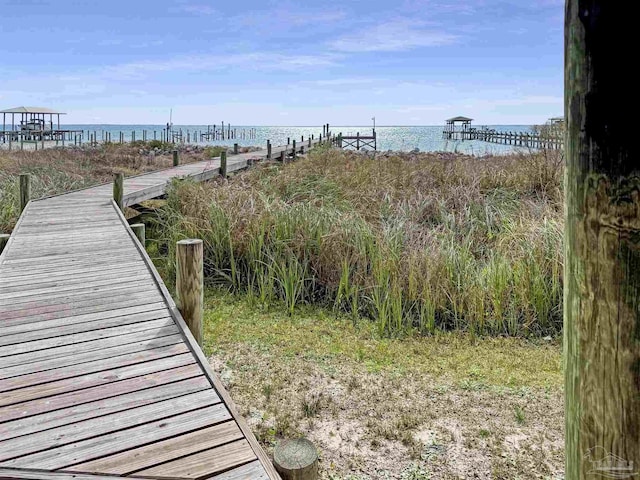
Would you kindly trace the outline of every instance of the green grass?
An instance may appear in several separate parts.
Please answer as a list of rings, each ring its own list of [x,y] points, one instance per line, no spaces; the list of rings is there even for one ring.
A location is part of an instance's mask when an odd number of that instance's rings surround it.
[[[394,155],[380,159],[320,148],[308,158],[285,166],[266,164],[223,182],[204,184],[175,181],[153,233],[168,249],[167,270],[173,269],[173,244],[183,237],[198,237],[205,241],[205,271],[208,282],[228,286],[264,304],[283,300],[290,315],[303,305],[320,305],[357,318],[371,318],[379,335],[433,334],[437,331],[462,330],[475,335],[543,336],[559,334],[561,327],[562,215],[560,159],[547,153],[481,159],[448,154]]]
[[[267,350],[277,358],[305,358],[322,363],[348,362],[359,365],[371,372],[385,371],[405,374],[412,373],[436,377],[443,381],[465,388],[472,384],[474,389],[495,388],[515,389],[536,387],[558,389],[562,384],[560,349],[556,342],[530,341],[513,338],[488,338],[477,340],[467,334],[455,332],[441,333],[429,338],[414,336],[397,339],[380,336],[376,326],[366,321],[353,322],[352,318],[336,314],[330,310],[309,306],[300,307],[292,317],[284,305],[262,306],[241,295],[236,295],[217,289],[208,289],[205,299],[205,350],[210,353],[218,349],[228,349],[239,344],[246,344]],[[316,411],[311,404],[306,411]]]

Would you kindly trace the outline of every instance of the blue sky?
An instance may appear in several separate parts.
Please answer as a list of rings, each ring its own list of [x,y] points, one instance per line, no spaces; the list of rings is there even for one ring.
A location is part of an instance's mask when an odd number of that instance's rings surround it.
[[[23,105],[47,106],[69,112],[66,123],[166,123],[171,107],[175,124],[211,124],[223,121],[238,125],[368,125],[374,115],[379,125],[440,125],[449,116],[468,115],[481,124],[533,124],[563,113],[563,0],[393,0],[292,1],[248,0],[221,1],[199,0],[0,0],[0,109]]]

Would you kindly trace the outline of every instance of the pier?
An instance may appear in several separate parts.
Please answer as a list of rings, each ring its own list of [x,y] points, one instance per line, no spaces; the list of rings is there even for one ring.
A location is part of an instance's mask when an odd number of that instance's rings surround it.
[[[279,480],[278,474],[234,406],[232,400],[210,366],[197,341],[146,252],[145,248],[123,215],[123,208],[164,195],[170,181],[175,177],[204,181],[248,167],[259,160],[294,158],[320,142],[333,142],[331,135],[290,145],[269,146],[261,151],[221,157],[124,179],[119,175],[114,183],[38,200],[28,200],[28,177],[21,178],[23,212],[0,257],[0,479],[88,480],[113,478],[152,479]]]
[[[3,124],[0,133],[0,143],[8,143],[10,150],[13,144],[19,145],[22,150],[25,144],[33,144],[37,150],[39,144],[43,148],[46,141],[60,143],[70,142],[82,131],[62,129],[60,125],[60,116],[66,113],[42,107],[27,107],[21,106],[0,111],[3,117]]]
[[[362,135],[358,132],[354,135],[344,135],[340,132],[335,138],[335,146],[342,148],[351,148],[359,151],[362,149],[369,149],[375,151],[377,150],[377,136],[375,128],[374,128],[371,135]]]
[[[564,137],[562,133],[562,119],[551,119],[547,125],[541,127],[539,131],[526,132],[500,131],[486,127],[475,128],[470,125],[473,119],[466,117],[459,116],[447,120],[443,133],[443,139],[457,141],[474,140],[497,144],[508,145],[536,149],[559,150],[564,149]]]
[[[67,114],[44,107],[16,107],[0,111],[4,120],[0,132],[0,148],[24,150],[26,148],[36,150],[54,146],[78,146],[87,145],[96,146],[100,144],[146,142],[153,141],[176,144],[193,144],[232,140],[255,140],[257,136],[257,129],[253,127],[233,127],[228,123],[223,122],[219,125],[207,125],[206,130],[191,128],[175,127],[168,122],[166,128],[120,131],[88,129],[65,129],[61,127],[60,116]]]

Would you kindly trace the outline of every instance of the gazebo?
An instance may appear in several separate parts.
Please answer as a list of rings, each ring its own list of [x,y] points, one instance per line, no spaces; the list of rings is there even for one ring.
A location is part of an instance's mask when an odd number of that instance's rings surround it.
[[[446,120],[446,124],[443,133],[443,137],[446,139],[455,139],[459,132],[461,137],[464,137],[464,132],[468,132],[470,130],[473,119],[466,117],[462,116],[458,116]],[[460,127],[456,128],[459,123]]]
[[[41,133],[54,130],[54,116],[57,121],[57,126],[56,130],[60,130],[60,115],[64,115],[65,113],[42,107],[28,107],[22,106],[0,111],[3,116],[3,132],[7,132],[7,116],[11,115],[11,132],[16,131],[16,116],[18,116],[19,126],[19,131],[29,134],[36,133]]]

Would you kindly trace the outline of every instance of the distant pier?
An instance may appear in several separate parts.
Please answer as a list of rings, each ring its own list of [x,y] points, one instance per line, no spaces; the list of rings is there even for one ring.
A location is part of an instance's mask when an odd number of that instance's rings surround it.
[[[498,144],[516,146],[535,149],[560,150],[564,148],[564,137],[562,133],[562,119],[556,118],[552,119],[538,131],[526,132],[500,131],[486,127],[475,128],[471,126],[472,118],[458,116],[447,120],[443,133],[443,139],[456,141],[475,140]]]

